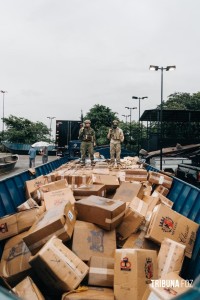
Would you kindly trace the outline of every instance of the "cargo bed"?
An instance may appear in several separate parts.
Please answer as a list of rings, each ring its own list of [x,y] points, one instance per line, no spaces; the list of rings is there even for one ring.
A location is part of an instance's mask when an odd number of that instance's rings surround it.
[[[45,175],[49,173],[63,164],[67,162],[67,158],[64,157],[48,163],[35,168],[37,174],[32,175],[28,170],[6,179],[0,181],[0,216],[2,216],[16,212],[16,207],[25,201],[25,197],[24,186],[25,181],[29,180],[41,175]],[[200,225],[200,189],[174,177],[173,184],[170,192],[167,197],[174,202],[173,209],[183,215],[194,221]],[[200,273],[200,231],[199,229],[195,244],[192,257],[191,259],[185,258],[183,269],[181,276],[186,279],[195,279]],[[149,171],[153,171],[160,172],[150,165],[146,164],[145,168]],[[2,254],[3,246],[4,242],[0,242],[0,255]],[[200,292],[199,294],[199,300],[200,298]],[[196,299],[191,297],[190,299]],[[1,290],[0,293],[1,296]]]

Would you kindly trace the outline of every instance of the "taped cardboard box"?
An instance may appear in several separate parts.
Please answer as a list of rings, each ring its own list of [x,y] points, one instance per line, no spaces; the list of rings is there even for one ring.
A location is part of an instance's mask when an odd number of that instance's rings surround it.
[[[62,206],[55,207],[45,212],[33,225],[30,229],[26,237],[22,238],[28,247],[32,254],[36,254],[39,249],[53,236],[58,236],[61,240],[66,241],[70,239],[72,235],[76,218],[76,214],[70,202],[68,202],[64,207]]]
[[[39,217],[40,215],[40,209],[38,208],[33,208],[28,210],[19,212],[14,214],[5,216],[1,218],[0,219],[0,240],[2,240],[16,235],[24,231],[28,230]]]
[[[36,201],[39,202],[42,200],[44,200],[44,195],[45,193],[58,190],[68,188],[68,184],[66,180],[67,179],[62,179],[60,180],[46,184],[42,186],[36,190],[31,193],[32,198]]]
[[[69,294],[67,293],[62,295],[62,300],[114,300],[114,294],[113,290],[108,288],[92,287],[85,287],[82,291],[78,292],[75,291]]]
[[[67,291],[76,289],[81,282],[87,274],[90,268],[77,256],[68,248],[63,244],[61,240],[53,236],[42,248],[36,255],[31,258],[30,263],[33,268],[37,272],[38,276],[43,282],[46,285],[50,288],[53,288],[64,292]]]
[[[119,181],[117,177],[113,175],[106,175],[92,174],[92,180],[94,184],[98,184],[105,185],[106,187],[106,191],[112,191],[116,190],[119,186]]]
[[[78,214],[77,217],[80,220],[93,223],[97,225],[106,230],[112,230],[118,226],[121,222],[125,213],[126,203],[120,200],[114,200],[102,197],[96,196],[90,196],[88,197],[80,200],[75,203],[75,210],[76,208]]]
[[[143,169],[130,169],[129,171],[129,169],[125,171],[125,180],[128,181],[138,181],[140,182],[147,181],[147,174],[148,176],[147,170]]]
[[[159,203],[165,204],[167,206],[171,208],[172,208],[174,203],[169,199],[162,194],[156,191],[155,190],[152,194],[152,197],[158,198],[159,199]]]
[[[189,281],[185,280],[182,278],[177,274],[173,272],[164,275],[159,279],[152,282],[149,286],[155,295],[159,297],[159,299],[164,300],[170,300],[175,298],[179,296],[188,290],[192,287]]]
[[[179,274],[181,270],[185,254],[185,245],[183,245],[179,243],[168,238],[164,238],[164,239],[161,244],[160,250],[158,256],[158,276],[159,278],[168,273],[173,272]]]
[[[148,209],[148,205],[143,201],[139,198],[135,197],[130,203],[127,209],[126,210],[125,215],[121,223],[117,228],[117,232],[121,239],[125,239],[127,238],[133,233],[137,232],[144,221]]]
[[[116,235],[115,230],[111,231],[106,231],[91,223],[80,221],[76,221],[74,229],[72,248],[73,252],[84,261],[89,261],[92,256],[102,256],[113,257],[116,247]]]
[[[47,182],[46,178],[42,175],[40,176],[35,178],[31,180],[26,181],[25,184],[26,199],[32,198],[31,197],[31,193],[43,185],[47,183]]]
[[[92,185],[83,187],[83,186],[78,187],[74,189],[73,190],[74,196],[76,200],[80,199],[84,197],[89,197],[87,196],[93,195],[102,197],[106,197],[106,190],[105,185],[94,185],[94,184]]]
[[[185,255],[190,258],[192,254],[193,249],[199,224],[194,222],[182,215],[176,212],[167,206],[162,204],[160,204],[155,207],[146,236],[147,237],[160,244],[163,240],[166,237],[178,242],[186,246]]]
[[[56,181],[58,173],[55,171],[54,171],[50,173],[43,176],[47,179],[48,184],[49,183]]]
[[[126,182],[122,182],[118,188],[117,189],[112,199],[123,200],[121,201],[127,202],[131,202],[138,194],[142,186],[142,184],[138,182],[132,182],[134,183]]]
[[[24,300],[45,300],[45,299],[41,292],[33,281],[28,275],[27,277],[13,288],[13,292],[19,297]]]
[[[61,206],[66,205],[69,201],[72,205],[75,203],[75,199],[72,191],[71,188],[67,187],[66,188],[52,191],[50,192],[44,193],[44,201],[46,209],[47,210]]]
[[[90,258],[89,267],[88,285],[107,287],[113,287],[114,281],[114,258],[108,257],[93,256]]]
[[[31,253],[26,245],[23,240],[24,239],[22,238],[26,236],[27,232],[23,232],[23,233],[11,238],[6,242],[1,259],[0,268],[0,276],[3,276],[10,284],[19,282],[21,280],[30,273],[30,271],[31,267],[29,263],[29,259],[31,255]]]
[[[157,185],[161,184],[165,187],[169,189],[170,189],[173,181],[174,180],[170,177],[161,173],[150,171],[148,173],[148,181],[154,184],[158,184]]]
[[[114,278],[114,292],[115,300],[119,300],[123,299],[130,300],[141,300],[145,291],[152,279],[157,279],[157,255],[156,251],[150,250],[123,249],[117,249],[115,252]]]
[[[139,232],[131,234],[128,238],[123,245],[123,249],[129,248],[136,249],[145,249],[154,250],[158,252],[160,247],[157,244],[150,240],[145,238],[145,232],[143,231],[139,231]]]
[[[169,191],[170,190],[162,185],[157,185],[154,191],[155,191],[161,194],[166,197],[168,195]]]

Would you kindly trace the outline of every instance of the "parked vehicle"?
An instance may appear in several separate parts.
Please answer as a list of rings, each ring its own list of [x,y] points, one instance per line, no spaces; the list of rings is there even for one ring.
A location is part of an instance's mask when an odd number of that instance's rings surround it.
[[[196,166],[191,164],[179,164],[177,169],[176,176],[181,179],[200,188],[200,166]]]
[[[189,159],[184,157],[172,157],[168,156],[170,157],[162,157],[162,170],[165,172],[169,172],[173,174],[175,174],[179,164],[183,164],[181,163],[187,164],[191,164],[192,162],[193,161]],[[158,156],[159,157],[154,157],[150,159],[150,165],[158,169],[160,168],[160,157]]]

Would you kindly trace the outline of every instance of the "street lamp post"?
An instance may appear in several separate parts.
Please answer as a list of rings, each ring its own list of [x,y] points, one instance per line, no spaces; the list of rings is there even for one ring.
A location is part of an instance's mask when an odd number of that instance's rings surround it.
[[[148,97],[146,96],[142,97],[132,96],[132,99],[138,99],[139,101],[139,121],[138,119],[139,125],[139,132],[138,147],[138,156],[139,154],[139,149],[142,137],[142,129],[140,121],[140,100],[147,99]]]
[[[126,122],[127,125],[127,118],[131,116],[129,115],[122,115],[124,118],[125,116]]]
[[[50,119],[50,123],[49,132],[49,142],[51,142],[51,134],[52,120],[56,117],[48,117],[46,118]]]
[[[125,108],[130,110],[130,115],[129,113],[130,119],[130,148],[131,146],[131,120],[132,122],[131,117],[132,110],[137,109],[137,107],[125,107]]]
[[[160,170],[162,170],[162,157],[163,155],[162,150],[162,146],[163,140],[162,142],[163,134],[162,121],[163,105],[163,70],[167,71],[171,71],[176,69],[176,66],[174,65],[165,67],[161,67],[153,65],[150,65],[149,70],[154,71],[162,70],[161,71],[161,98],[160,115]]]
[[[2,125],[2,140],[4,136],[4,101],[5,93],[7,93],[7,91],[0,90],[2,91],[0,91],[3,95],[3,112]]]

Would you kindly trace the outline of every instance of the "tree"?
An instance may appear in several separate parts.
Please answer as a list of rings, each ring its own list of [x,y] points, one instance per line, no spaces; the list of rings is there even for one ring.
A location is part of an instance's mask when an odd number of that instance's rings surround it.
[[[112,111],[110,108],[102,105],[97,104],[93,106],[86,115],[85,114],[84,120],[89,119],[91,122],[91,127],[95,130],[97,143],[99,145],[108,144],[107,136],[108,130],[112,124],[112,121],[115,119],[119,120],[117,119],[119,118],[115,115],[118,113]]]
[[[176,92],[168,96],[168,100],[163,102],[164,108],[165,109],[172,109],[195,110],[200,110],[200,92],[198,92],[193,94]],[[161,105],[157,106],[160,107],[160,106]]]
[[[27,119],[11,115],[7,118],[4,118],[4,122],[6,126],[6,130],[4,132],[4,140],[6,140],[10,142],[17,143],[32,144],[37,141],[41,140],[46,141],[48,141],[49,130],[46,125],[41,122],[38,122],[34,123]]]

